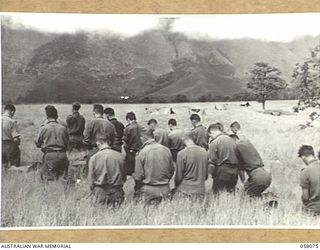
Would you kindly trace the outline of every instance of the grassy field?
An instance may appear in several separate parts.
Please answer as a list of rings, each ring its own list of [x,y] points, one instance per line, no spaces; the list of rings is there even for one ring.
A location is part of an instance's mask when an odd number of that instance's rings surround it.
[[[279,204],[278,208],[264,209],[265,200],[252,200],[242,194],[242,185],[238,182],[238,190],[234,195],[224,194],[217,198],[211,194],[212,178],[208,179],[206,184],[207,196],[203,203],[193,203],[180,199],[164,202],[156,208],[145,209],[142,204],[132,202],[133,179],[129,179],[125,185],[126,200],[119,210],[114,210],[103,207],[96,207],[91,205],[88,186],[83,182],[73,188],[66,190],[61,183],[53,183],[46,185],[40,183],[37,173],[2,173],[2,187],[1,212],[2,226],[11,227],[52,226],[98,226],[121,225],[251,225],[268,226],[272,225],[287,226],[320,226],[319,217],[313,217],[301,211],[299,179],[299,173],[303,163],[297,156],[297,151],[300,145],[307,144],[313,145],[317,152],[320,148],[320,122],[316,122],[314,127],[300,130],[298,124],[304,124],[312,110],[307,110],[296,114],[291,112],[295,102],[286,102],[274,101],[267,103],[267,109],[274,109],[286,111],[286,115],[278,116],[267,115],[261,112],[261,104],[253,103],[251,107],[240,107],[239,103],[227,103],[228,110],[220,111],[214,110],[214,103],[164,104],[149,104],[129,105],[121,104],[109,105],[115,108],[118,119],[125,123],[124,118],[127,111],[134,111],[137,115],[138,120],[143,126],[151,118],[156,118],[162,128],[167,128],[167,122],[169,118],[176,118],[180,127],[185,128],[190,127],[188,108],[206,108],[206,114],[202,116],[203,124],[207,126],[214,122],[222,122],[229,131],[229,124],[236,120],[242,124],[243,131],[256,147],[264,160],[265,166],[272,174],[272,184],[267,191],[275,193],[278,197]],[[39,150],[35,147],[33,142],[39,126],[45,120],[44,105],[18,105],[17,109],[16,118],[18,122],[22,141],[21,146],[23,163],[28,164],[34,162],[39,156]],[[57,104],[59,119],[64,120],[71,111],[70,105]],[[92,116],[92,105],[83,105],[81,111],[89,121]],[[157,113],[150,115],[145,112],[145,107],[152,108],[161,108]],[[164,114],[166,110],[171,107],[176,111],[175,115]]]

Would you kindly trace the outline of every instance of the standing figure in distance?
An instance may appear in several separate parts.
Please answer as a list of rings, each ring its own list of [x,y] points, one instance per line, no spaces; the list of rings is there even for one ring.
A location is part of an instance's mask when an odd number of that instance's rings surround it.
[[[208,156],[207,151],[203,148],[195,144],[192,138],[192,133],[189,131],[184,133],[183,138],[184,144],[187,146],[177,154],[177,163],[175,179],[175,185],[176,187],[175,192],[185,197],[193,199],[203,199],[205,192],[205,182],[208,177]]]
[[[302,189],[302,196],[303,208],[308,212],[318,215],[320,214],[320,161],[315,158],[315,154],[312,146],[304,145],[300,147],[298,153],[298,157],[301,158],[305,165],[305,168],[302,169],[300,175],[300,185]]]
[[[105,109],[104,108],[104,113],[109,121],[113,124],[116,130],[116,135],[113,142],[112,149],[117,150],[115,151],[121,152],[122,147],[123,143],[122,140],[124,132],[124,126],[121,122],[116,119],[114,109],[109,107]]]
[[[169,148],[171,151],[174,162],[178,161],[177,160],[177,156],[178,152],[182,150],[185,146],[183,140],[182,141],[183,131],[177,127],[177,121],[174,119],[170,119],[168,122],[168,126],[170,130],[169,135],[168,133],[169,144]]]
[[[68,133],[66,127],[58,123],[58,113],[55,107],[51,105],[47,105],[45,108],[47,118],[47,122],[40,127],[38,135],[35,141],[36,146],[39,147],[44,154],[43,159],[43,163],[40,171],[41,179],[48,181],[56,180],[62,176],[66,179],[67,178],[68,168],[69,163],[66,152],[68,145]]]
[[[224,129],[221,123],[217,123],[215,124],[211,124],[208,129],[208,133],[211,139],[208,152],[209,156],[209,169],[212,175],[213,179],[213,192],[216,193],[225,190],[229,192],[233,192],[237,183],[238,177],[239,172],[238,161],[236,154],[236,142],[230,137],[224,133]]]
[[[12,167],[12,168],[20,166],[21,152],[19,147],[20,143],[20,135],[17,131],[17,122],[13,118],[16,111],[15,106],[11,104],[7,104],[4,108],[4,112],[2,116],[2,164],[5,169]]]
[[[93,193],[95,199],[95,203],[103,205],[111,205],[112,207],[116,207],[120,206],[124,199],[124,195],[123,186],[126,180],[125,168],[124,163],[124,155],[114,150],[110,146],[110,139],[106,137],[96,137],[96,143],[99,150],[96,154],[91,157],[89,161],[89,171],[88,178],[90,189]]]
[[[69,115],[66,120],[68,133],[69,135],[69,139],[68,152],[70,153],[73,149],[80,150],[83,148],[83,141],[84,137],[83,134],[85,127],[85,119],[79,112],[81,106],[79,102],[76,102],[72,104],[72,115]]]
[[[158,123],[156,119],[150,119],[147,124],[148,124],[149,130],[150,128],[153,132],[155,141],[159,143],[164,146],[169,147],[168,135],[168,131],[164,129],[159,128],[159,127]]]
[[[169,182],[172,177],[174,173],[174,169],[173,162],[170,150],[166,147],[158,143],[154,140],[154,136],[152,130],[148,130],[142,134],[144,143],[141,149],[138,153],[136,157],[136,161],[135,170],[133,174],[133,177],[135,181],[135,186],[136,196],[142,196],[142,198],[147,205],[156,205],[161,202],[162,198],[166,198],[169,196],[170,192]]]
[[[208,136],[206,128],[201,124],[201,120],[199,115],[197,114],[193,114],[190,116],[190,120],[193,127],[192,132],[193,136],[193,140],[195,143],[197,145],[204,148],[206,150],[208,150]]]
[[[126,119],[128,123],[124,130],[123,140],[124,142],[124,146],[126,153],[126,174],[131,176],[132,174],[135,170],[135,158],[137,153],[142,145],[141,138],[141,134],[142,130],[141,126],[137,123],[135,113],[131,112],[130,112],[126,114]]]

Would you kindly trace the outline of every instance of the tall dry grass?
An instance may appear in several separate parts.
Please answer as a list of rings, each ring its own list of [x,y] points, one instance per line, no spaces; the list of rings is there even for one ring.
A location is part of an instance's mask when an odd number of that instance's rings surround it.
[[[97,226],[120,225],[250,225],[313,226],[320,226],[319,218],[301,212],[299,173],[303,163],[297,158],[297,150],[301,144],[310,144],[318,151],[320,147],[319,132],[320,126],[316,122],[314,128],[300,130],[298,124],[305,122],[310,111],[305,111],[301,113],[277,117],[260,113],[260,104],[255,104],[250,108],[240,107],[238,103],[229,103],[227,111],[215,111],[211,102],[200,104],[181,104],[113,105],[120,121],[124,122],[125,113],[129,111],[135,111],[140,122],[144,125],[149,118],[156,118],[164,129],[169,118],[176,118],[180,127],[190,127],[188,107],[205,107],[207,115],[202,116],[204,125],[219,121],[226,125],[227,130],[230,123],[236,120],[240,122],[244,132],[260,152],[265,164],[266,169],[270,170],[273,178],[272,184],[268,190],[278,196],[279,208],[265,209],[264,204],[267,200],[254,200],[242,195],[242,185],[238,183],[239,191],[234,194],[223,194],[218,197],[213,196],[211,192],[212,181],[210,177],[206,184],[207,194],[205,201],[201,203],[194,203],[181,198],[163,202],[156,208],[145,209],[143,204],[132,202],[133,182],[130,178],[125,185],[126,200],[119,210],[114,210],[103,207],[96,207],[92,205],[88,187],[84,181],[73,188],[66,189],[62,183],[58,182],[47,185],[41,183],[36,173],[2,173],[2,226],[11,227],[52,226]],[[17,118],[22,136],[22,160],[26,163],[30,163],[41,157],[33,142],[39,126],[44,119],[43,105],[19,105],[17,109]],[[157,114],[150,115],[145,113],[145,107],[172,107],[177,115],[166,115],[162,110]],[[279,109],[290,111],[294,103],[290,102],[269,102],[267,107],[271,109]],[[70,112],[70,105],[57,105],[59,116],[63,121]],[[81,110],[88,120],[92,117],[91,105],[83,105]]]

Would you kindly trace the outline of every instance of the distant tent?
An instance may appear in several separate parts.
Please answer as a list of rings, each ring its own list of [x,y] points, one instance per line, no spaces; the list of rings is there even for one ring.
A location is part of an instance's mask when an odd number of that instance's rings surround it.
[[[202,109],[200,108],[189,108],[188,110],[189,114],[194,114],[195,113],[203,115],[206,115],[206,111],[203,107]]]
[[[215,110],[227,110],[227,108],[225,104],[215,104],[215,108],[214,106]]]
[[[170,114],[176,114],[173,110],[171,106],[170,110]]]
[[[240,104],[240,106],[247,107],[251,106],[249,102],[244,102]]]

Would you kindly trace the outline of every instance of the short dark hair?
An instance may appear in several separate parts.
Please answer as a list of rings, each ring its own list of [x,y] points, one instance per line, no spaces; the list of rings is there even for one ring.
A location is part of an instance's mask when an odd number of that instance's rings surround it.
[[[198,122],[202,120],[201,119],[199,115],[197,114],[193,114],[190,116],[190,120],[193,121],[194,120]]]
[[[79,102],[75,102],[72,104],[72,108],[77,111],[81,108],[81,104]]]
[[[93,111],[96,113],[103,115],[103,105],[99,104],[94,104],[93,107]]]
[[[222,132],[224,131],[224,128],[222,124],[220,123],[216,123],[212,124],[209,126],[207,131],[208,131],[209,134],[211,130],[218,130]]]
[[[104,113],[107,115],[114,116],[115,114],[114,109],[110,107],[106,107],[108,108],[104,109]]]
[[[16,110],[15,106],[12,104],[6,104],[4,108],[4,110],[9,110],[7,111],[15,112]]]
[[[239,140],[239,137],[235,134],[231,134],[228,136],[235,140]]]
[[[229,126],[232,127],[233,127],[239,130],[241,127],[239,122],[235,121]]]
[[[301,158],[303,156],[311,156],[309,155],[315,156],[314,150],[312,146],[308,145],[303,145],[299,148],[298,153],[298,157]]]
[[[126,119],[131,120],[131,121],[136,120],[136,116],[134,112],[128,112],[126,115]]]
[[[177,121],[175,119],[171,118],[170,120],[169,118],[168,125],[177,126]]]
[[[57,119],[58,117],[58,112],[56,108],[52,105],[47,105],[45,108],[46,116],[49,118]]]
[[[149,120],[147,124],[149,125],[153,123],[156,124],[158,124],[157,120],[152,118],[152,119]]]

